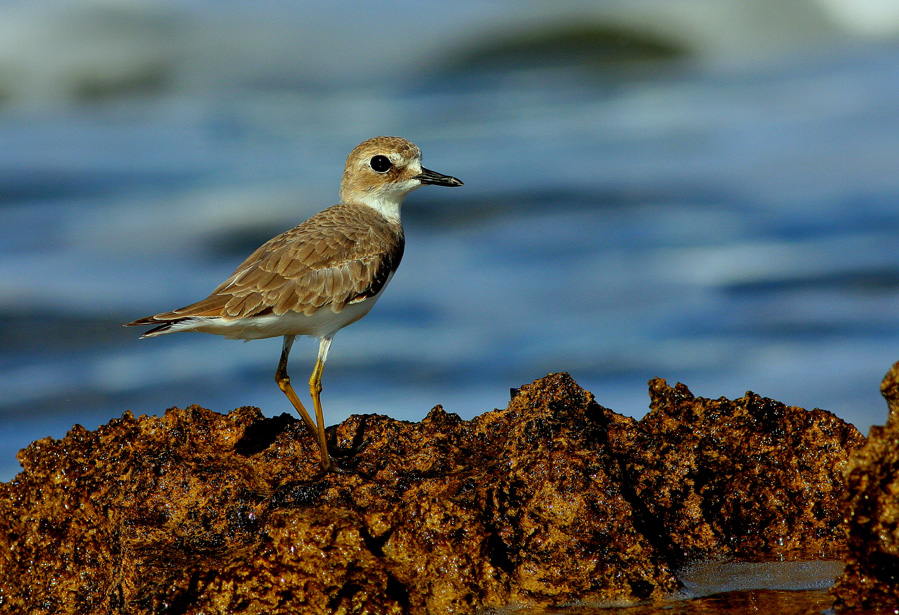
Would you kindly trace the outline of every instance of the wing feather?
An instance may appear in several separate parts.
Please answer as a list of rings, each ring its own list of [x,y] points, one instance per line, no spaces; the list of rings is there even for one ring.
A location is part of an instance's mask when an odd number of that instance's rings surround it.
[[[347,305],[375,295],[381,290],[392,272],[397,268],[403,255],[404,239],[401,225],[387,220],[371,208],[340,204],[320,212],[302,224],[268,241],[255,251],[219,286],[205,299],[182,308],[136,321],[131,324],[155,324],[195,317],[239,318],[270,312],[281,314],[291,311],[308,315],[327,307],[338,313]]]
[[[227,318],[245,317],[270,311],[280,315],[290,311],[309,315],[326,307],[338,312],[351,303],[376,295],[399,264],[403,254],[404,240],[401,226],[384,218],[372,208],[340,204],[325,210],[300,225],[268,241],[252,254],[206,299],[182,308],[142,320],[158,323],[192,317],[217,316]]]

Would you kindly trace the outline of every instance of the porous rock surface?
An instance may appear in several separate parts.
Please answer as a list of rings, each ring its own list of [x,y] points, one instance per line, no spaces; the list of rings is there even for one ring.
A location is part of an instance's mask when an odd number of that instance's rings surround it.
[[[750,558],[762,556],[822,556],[839,558],[845,551],[845,531],[842,525],[843,472],[851,452],[863,446],[865,439],[856,429],[826,410],[807,411],[749,393],[737,400],[696,398],[682,383],[670,388],[661,378],[650,381],[650,412],[638,423],[638,427],[609,440],[617,457],[624,460],[623,483],[635,492],[632,500],[645,507],[643,516],[651,521],[664,541],[660,546],[671,558],[682,562],[711,555]]]
[[[849,536],[849,554],[845,571],[831,590],[837,610],[844,611],[888,612],[893,613],[899,611],[899,363],[895,363],[886,375],[880,388],[890,408],[886,426],[872,426],[866,445],[853,456],[846,472],[846,518]]]
[[[23,471],[0,489],[0,612],[59,613],[461,613],[511,605],[609,604],[660,599],[679,587],[673,571],[684,559],[725,553],[771,555],[796,552],[806,545],[816,551],[839,551],[846,541],[839,524],[840,475],[849,453],[864,442],[856,430],[825,411],[796,409],[750,394],[736,401],[695,399],[683,385],[671,388],[658,379],[651,382],[652,411],[640,422],[605,409],[566,374],[553,374],[514,391],[509,406],[465,421],[437,406],[418,424],[377,415],[353,416],[329,431],[337,450],[345,450],[344,471],[320,474],[314,442],[301,422],[286,415],[266,420],[256,408],[239,408],[224,416],[196,406],[169,410],[161,417],[125,415],[92,432],[77,426],[62,440],[42,439],[19,453]]]

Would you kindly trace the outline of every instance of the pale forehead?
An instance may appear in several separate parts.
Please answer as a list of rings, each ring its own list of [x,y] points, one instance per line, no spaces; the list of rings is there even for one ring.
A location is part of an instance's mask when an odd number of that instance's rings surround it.
[[[363,142],[358,146],[349,154],[348,161],[356,159],[365,159],[378,154],[384,155],[394,160],[400,159],[409,160],[421,157],[421,153],[418,147],[406,140],[399,137],[376,137]]]

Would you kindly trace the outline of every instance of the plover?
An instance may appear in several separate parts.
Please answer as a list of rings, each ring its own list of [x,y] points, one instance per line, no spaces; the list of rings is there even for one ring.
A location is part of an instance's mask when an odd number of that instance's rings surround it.
[[[233,339],[251,340],[283,336],[283,348],[274,378],[314,436],[320,448],[322,469],[331,468],[320,397],[322,373],[333,337],[342,328],[364,317],[383,293],[399,265],[404,251],[404,235],[399,212],[405,195],[423,185],[462,186],[461,180],[422,168],[420,148],[405,139],[394,137],[375,137],[360,144],[348,155],[340,187],[340,202],[263,244],[205,299],[182,308],[135,320],[124,326],[157,325],[140,336],[144,338],[182,331],[213,333]],[[289,352],[297,334],[320,338],[317,360],[309,382],[316,419],[315,423],[296,395],[287,372]]]

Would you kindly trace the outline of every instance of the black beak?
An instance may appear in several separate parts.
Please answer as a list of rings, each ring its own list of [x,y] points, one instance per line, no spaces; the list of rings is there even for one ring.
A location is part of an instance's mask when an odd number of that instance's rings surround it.
[[[443,175],[427,169],[422,168],[422,172],[415,178],[420,180],[423,184],[443,186],[453,187],[456,186],[462,186],[463,182],[454,177]]]

